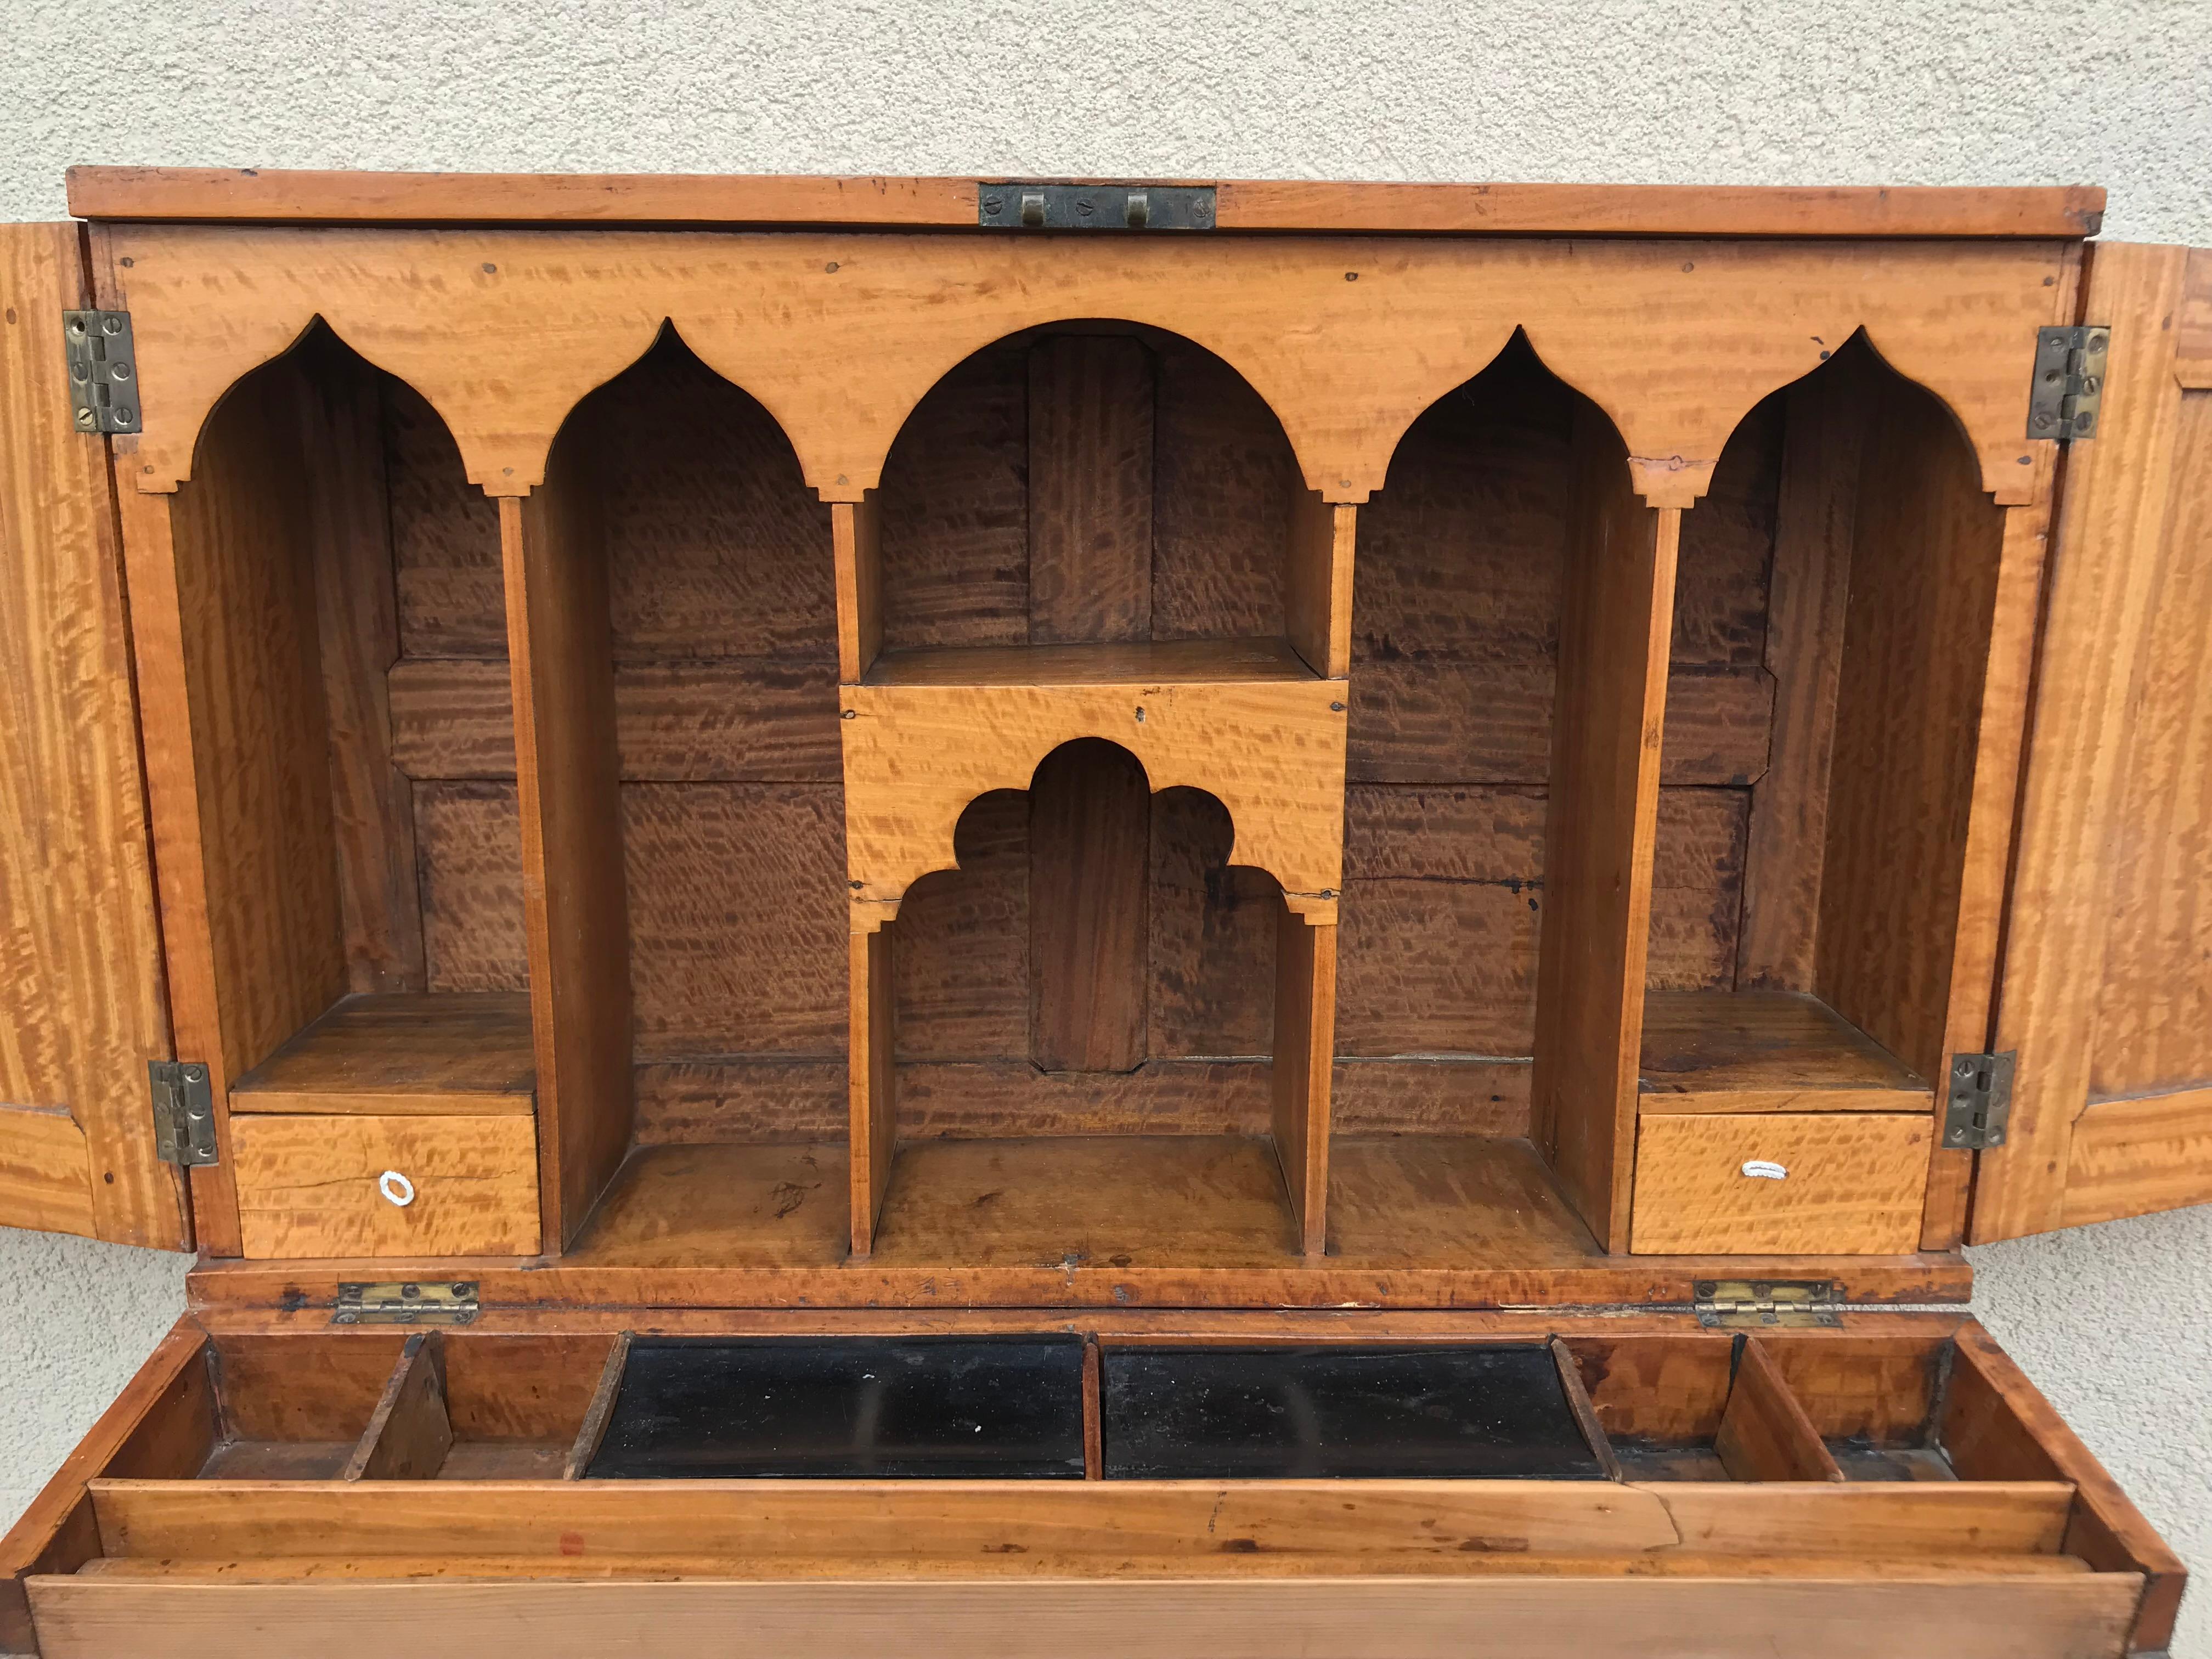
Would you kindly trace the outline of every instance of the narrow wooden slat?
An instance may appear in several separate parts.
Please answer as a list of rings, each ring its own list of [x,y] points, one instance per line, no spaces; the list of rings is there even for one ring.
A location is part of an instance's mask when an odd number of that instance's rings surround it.
[[[566,1481],[581,1480],[598,1452],[613,1413],[625,1371],[632,1338],[629,1331],[618,1332],[610,1349],[597,1384],[563,1464],[561,1477]]]
[[[1789,388],[1764,658],[1775,684],[1771,760],[1753,791],[1735,983],[1739,989],[1811,990],[1827,817],[1827,782],[1850,589],[1850,562],[1863,436],[1872,405],[1869,363],[1855,349],[1822,372]]]
[[[678,1659],[727,1653],[733,1630],[763,1651],[813,1659],[870,1650],[932,1655],[990,1653],[996,1659],[1162,1659],[1201,1652],[1216,1659],[1276,1659],[1292,1638],[1312,1651],[1382,1659],[1508,1659],[1552,1648],[1604,1659],[1652,1655],[1671,1632],[1694,1627],[1708,1659],[1884,1659],[1917,1646],[1955,1659],[2069,1659],[2113,1651],[2126,1629],[2138,1582],[2131,1574],[1996,1580],[1972,1576],[1855,1588],[1843,1618],[1834,1581],[1592,1578],[1563,1596],[1558,1577],[1222,1582],[849,1583],[351,1583],[261,1585],[39,1578],[31,1591],[47,1659],[83,1659],[128,1651],[143,1659],[278,1659],[311,1651],[329,1659],[384,1659],[396,1624],[423,1659],[597,1659],[650,1630],[654,1653]]]
[[[1344,678],[1350,673],[1352,615],[1357,506],[1328,501],[1320,493],[1298,487],[1294,492],[1284,596],[1286,633],[1293,647],[1316,672],[1329,678]]]
[[[1315,926],[1285,907],[1279,914],[1277,933],[1277,975],[1271,1089],[1273,1136],[1303,1250],[1310,1257],[1327,1253],[1332,1085],[1338,931],[1334,925]]]
[[[859,501],[837,501],[830,504],[837,614],[841,683],[857,684],[882,650],[884,625],[880,506],[873,494]]]
[[[422,991],[427,984],[411,788],[394,763],[387,675],[401,653],[380,389],[373,375],[319,342],[294,392],[302,442],[314,470],[315,487],[305,494],[304,514],[314,586],[349,983],[358,993]]]
[[[972,228],[978,221],[977,185],[974,178],[864,178],[653,174],[507,174],[74,166],[68,173],[70,212],[79,218],[385,223],[863,224]],[[1739,235],[2080,237],[2096,234],[2106,192],[2095,187],[1846,187],[1230,182],[1219,185],[1218,222],[1224,229]]]
[[[1564,1340],[1554,1335],[1549,1343],[1570,1409],[1589,1448],[1608,1480],[1618,1482],[1624,1479],[1621,1467],[1591,1400],[1574,1352]]]
[[[1545,906],[1532,1096],[1532,1127],[1566,1194],[1603,1245],[1626,1248],[1662,720],[1680,511],[1649,508],[1632,490],[1621,440],[1595,407],[1583,406],[1575,416],[1579,511],[1559,640],[1560,706],[1547,811]]]
[[[522,829],[525,911],[537,1070],[540,1199],[546,1248],[556,1250],[571,1241],[628,1150],[634,1112],[629,928],[614,721],[606,565],[584,458],[568,447],[554,455],[546,483],[528,497],[501,499]]]
[[[1151,353],[1139,340],[1124,336],[1055,336],[1037,342],[1029,351],[1029,640],[1033,643],[1145,641],[1152,635],[1154,374]]]
[[[1732,1480],[1739,1481],[1818,1481],[1841,1484],[1844,1477],[1790,1386],[1760,1340],[1754,1337],[1743,1342],[1728,1404],[1715,1441],[1715,1450]]]
[[[848,1050],[850,1249],[854,1257],[869,1256],[890,1182],[898,1133],[894,1050],[896,1040],[893,921],[872,930],[848,935]]]
[[[1087,1482],[1103,1480],[1103,1365],[1100,1345],[1096,1334],[1085,1335],[1081,1382],[1083,1407],[1084,1477]]]
[[[2190,249],[2186,264],[2181,309],[2179,320],[2175,376],[2184,390],[2212,390],[2212,248]]]
[[[341,1480],[426,1480],[434,1478],[453,1446],[453,1436],[447,1413],[443,1332],[435,1329],[410,1334],[380,1400],[341,1474]]]

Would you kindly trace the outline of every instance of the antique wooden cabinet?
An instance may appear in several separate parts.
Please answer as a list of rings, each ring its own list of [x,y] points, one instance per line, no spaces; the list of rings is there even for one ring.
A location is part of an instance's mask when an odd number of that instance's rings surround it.
[[[2212,1198],[2212,258],[2094,241],[2101,191],[1712,190],[312,175],[87,169],[71,179],[75,225],[5,227],[0,439],[8,706],[0,725],[0,1222],[199,1253],[189,1313],[0,1548],[0,1648],[76,1656],[833,1653],[2119,1655],[2166,1645],[2181,1566],[1972,1320],[1961,1245]]]

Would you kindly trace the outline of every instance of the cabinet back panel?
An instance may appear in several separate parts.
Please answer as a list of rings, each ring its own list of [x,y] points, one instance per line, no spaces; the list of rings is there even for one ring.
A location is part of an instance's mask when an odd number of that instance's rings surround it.
[[[1269,407],[1235,371],[1205,350],[1156,331],[1106,323],[1073,325],[988,347],[949,373],[910,414],[887,459],[882,487],[884,648],[1280,635],[1284,629],[1283,566],[1297,471],[1287,441]]]

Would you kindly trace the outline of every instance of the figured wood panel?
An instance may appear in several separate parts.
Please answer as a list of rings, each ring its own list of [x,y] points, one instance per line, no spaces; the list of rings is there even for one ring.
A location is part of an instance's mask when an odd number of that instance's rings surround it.
[[[2006,924],[1994,1042],[2020,1056],[2007,1147],[1978,1159],[1970,1237],[1982,1243],[2066,1225],[2075,1125],[2094,1096],[2106,974],[2140,972],[2173,960],[2160,918],[2131,914],[2126,902],[2186,893],[2198,878],[2169,836],[2193,797],[2191,724],[2202,692],[2153,655],[2153,641],[2188,653],[2184,618],[2163,619],[2161,590],[2171,561],[2186,596],[2202,553],[2170,533],[2194,516],[2182,443],[2187,397],[2176,386],[2177,332],[2168,325],[2183,301],[2191,254],[2182,248],[2101,246],[2088,268],[2083,310],[2113,330],[2098,434],[2069,455],[2054,538]],[[2133,1200],[2101,1178],[2082,1215],[2138,1212],[2178,1188],[2163,1175]],[[2185,1034],[2148,1037],[2157,1015],[2115,1015],[2167,1074]],[[2185,1011],[2197,975],[2185,965],[2175,985],[2156,988],[2156,1010],[2177,990]],[[2161,757],[2179,770],[2135,779],[2131,769]],[[2133,1063],[2114,1048],[2115,1077]]]
[[[1680,514],[1648,508],[1632,491],[1620,439],[1595,407],[1577,413],[1579,509],[1560,628],[1561,741],[1554,744],[1547,815],[1547,873],[1531,1107],[1533,1135],[1559,1175],[1563,1190],[1602,1243],[1617,1248],[1626,1234],[1642,997],[1647,967],[1667,652]]]
[[[533,1120],[526,1116],[240,1115],[231,1124],[244,1250],[248,1257],[523,1255],[536,1253],[538,1237],[538,1149]],[[416,1195],[402,1206],[379,1192],[380,1177],[389,1170],[408,1177]]]
[[[1594,398],[1624,431],[1638,486],[1655,504],[1686,507],[1705,488],[1730,430],[1766,393],[1816,367],[1822,351],[1863,325],[1887,361],[1956,410],[2001,500],[2029,499],[2025,385],[2008,346],[2051,315],[2060,243],[1898,243],[1864,252],[1843,242],[1435,240],[1109,239],[584,232],[203,228],[176,225],[112,227],[115,279],[143,355],[166,365],[165,395],[131,454],[138,487],[162,492],[189,474],[197,429],[222,391],[321,315],[349,344],[417,388],[449,418],[473,481],[501,494],[535,487],[561,421],[585,393],[640,356],[671,319],[701,361],[776,413],[813,488],[852,501],[881,483],[884,459],[907,415],[945,372],[982,347],[1026,329],[1068,319],[1115,318],[1182,335],[1225,359],[1278,413],[1310,488],[1354,502],[1381,487],[1393,447],[1417,415],[1494,358],[1518,326],[1559,377]],[[857,360],[871,363],[871,396],[854,401],[848,373]],[[387,279],[392,267],[417,274],[404,289]]]
[[[452,434],[421,394],[398,380],[381,375],[382,436],[398,634],[405,657],[504,659],[507,646],[496,502],[468,481]]]
[[[1130,750],[1143,766],[1152,789],[1197,787],[1223,800],[1237,827],[1232,861],[1264,869],[1280,881],[1296,909],[1332,915],[1340,881],[1344,723],[1338,687],[1314,678],[1125,679],[1109,673],[1072,683],[868,684],[844,690],[847,848],[855,916],[888,915],[916,877],[954,863],[954,829],[965,805],[990,789],[1027,788],[1037,763],[1065,740],[1086,736],[1105,737]],[[1103,650],[1174,651],[1175,647],[1100,647]]]
[[[1007,1659],[1160,1659],[1200,1651],[1225,1659],[1273,1659],[1291,1632],[1319,1650],[1396,1659],[1516,1656],[1553,1644],[1604,1659],[1667,1652],[1644,1634],[1707,1629],[1700,1650],[1716,1659],[1762,1659],[1779,1650],[1812,1659],[1884,1659],[1912,1643],[1935,1643],[1950,1659],[2064,1659],[2115,1651],[2128,1627],[2141,1581],[2132,1574],[1982,1580],[1966,1576],[1852,1586],[1850,1619],[1836,1619],[1833,1580],[1494,1577],[1377,1583],[1354,1578],[1245,1582],[848,1583],[401,1582],[271,1584],[37,1578],[30,1590],[48,1659],[88,1659],[131,1648],[146,1659],[258,1659],[311,1650],[335,1659],[374,1659],[393,1619],[422,1631],[425,1659],[527,1654],[540,1659],[595,1659],[641,1629],[653,1629],[657,1651],[680,1659],[726,1651],[730,1631],[742,1628],[764,1648],[804,1659],[892,1646],[920,1656],[987,1651]]]
[[[842,864],[839,791],[830,785],[630,784],[621,789],[622,841],[629,903],[629,975],[635,1003],[634,1055],[641,1062],[744,1054],[834,1054],[843,1041],[845,910],[839,896]]]
[[[615,671],[615,722],[623,777],[632,781],[709,781],[835,782],[839,776],[836,690],[826,672],[816,665],[755,659],[622,664]],[[408,776],[420,780],[506,778],[514,771],[510,676],[505,660],[410,659],[396,665],[389,678],[395,759]]]
[[[2061,1225],[2078,1225],[2212,1201],[2212,1089],[2199,1088],[2138,1098],[2092,1103],[2073,1121]]]
[[[68,1112],[58,1108],[0,1107],[0,1215],[9,1226],[99,1237],[86,1132]]]
[[[232,1086],[232,1111],[453,1115],[530,1114],[533,1107],[534,1063],[527,994],[507,993],[451,996],[396,994],[359,995],[345,999]]]
[[[1693,1253],[1739,1254],[1815,1250],[1833,1255],[1895,1253],[1911,1249],[1917,1241],[1932,1128],[1929,1116],[1854,1113],[1644,1115],[1638,1133],[1634,1218],[1631,1249],[1638,1254]],[[1786,1176],[1770,1178],[1747,1173],[1744,1165],[1755,1162],[1781,1165]]]
[[[2109,921],[2097,997],[2089,1091],[2092,1102],[2212,1084],[2212,964],[2203,944],[2212,927],[2212,864],[2203,836],[2212,820],[2212,630],[2204,622],[2212,613],[2212,392],[2178,396],[2160,570],[2131,696],[2119,802],[2107,864]]]
[[[413,790],[429,991],[439,994],[528,990],[530,969],[524,893],[520,812],[517,787],[509,781],[420,784]]]
[[[1274,414],[1251,386],[1221,360],[1177,338],[1155,337],[1156,387],[1152,556],[1151,637],[1158,640],[1287,635],[1299,643],[1303,630],[1286,614],[1304,589],[1285,554],[1295,532],[1293,494],[1304,494],[1297,462]],[[1341,667],[1328,669],[1308,658],[1316,672],[1341,675]]]
[[[1154,371],[1150,352],[1134,337],[1063,335],[1038,341],[1029,351],[1028,638],[1034,644],[1141,640],[1151,637],[1154,488]]]

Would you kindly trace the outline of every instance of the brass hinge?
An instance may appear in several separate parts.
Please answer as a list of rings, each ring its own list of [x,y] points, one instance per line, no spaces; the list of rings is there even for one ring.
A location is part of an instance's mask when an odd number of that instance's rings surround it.
[[[1952,1056],[1947,1079],[1948,1089],[1942,1145],[1948,1150],[1985,1151],[2004,1146],[2013,1093],[2016,1050],[1992,1054],[1958,1054]]]
[[[1063,230],[1205,231],[1215,228],[1215,187],[1146,185],[1077,185],[1013,182],[981,184],[978,187],[978,226],[988,228]]]
[[[210,1069],[204,1061],[157,1060],[148,1063],[156,1154],[159,1160],[185,1167],[215,1165],[218,1162]]]
[[[1834,1281],[1807,1280],[1779,1281],[1711,1280],[1697,1282],[1694,1307],[1700,1326],[1717,1328],[1793,1328],[1840,1325],[1840,1290]]]
[[[2106,325],[2039,328],[2032,381],[2027,437],[2069,441],[2095,435],[2106,372],[2112,330]]]
[[[366,1283],[341,1282],[331,1322],[335,1324],[454,1326],[471,1324],[479,1314],[477,1282],[422,1280]]]
[[[76,430],[89,433],[131,434],[143,429],[131,316],[126,311],[66,310],[63,313],[65,356],[70,380],[72,424]]]

